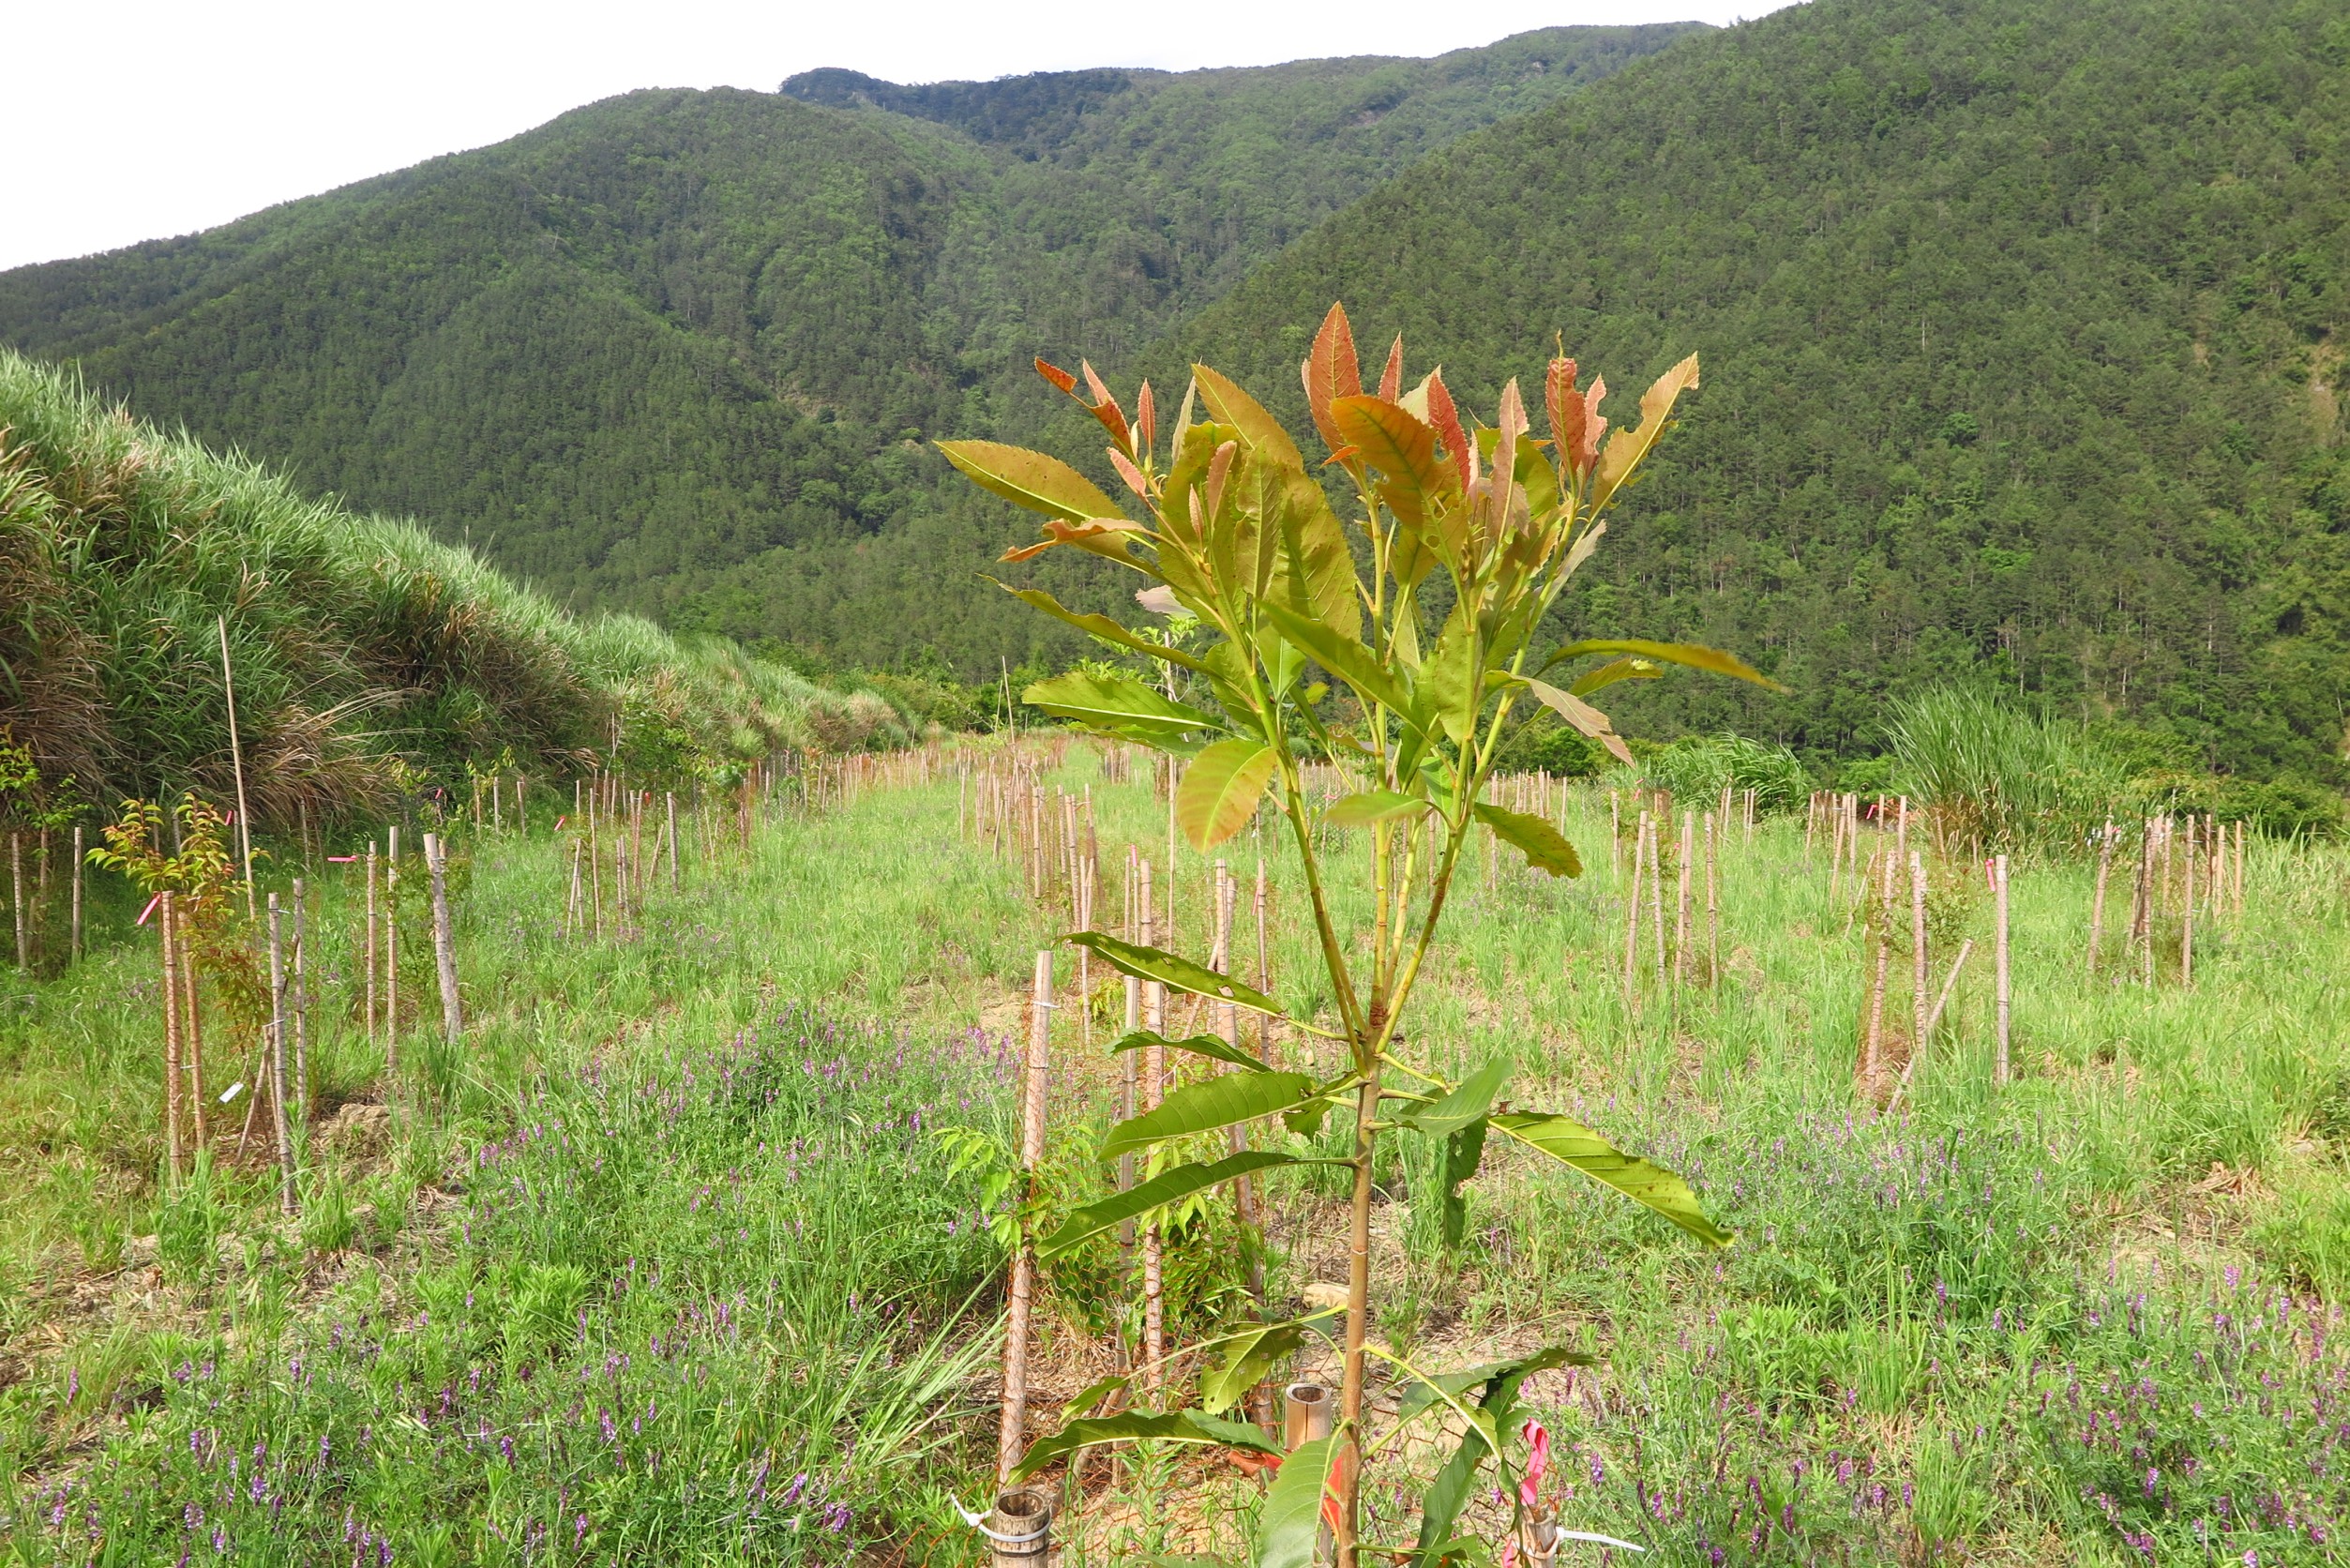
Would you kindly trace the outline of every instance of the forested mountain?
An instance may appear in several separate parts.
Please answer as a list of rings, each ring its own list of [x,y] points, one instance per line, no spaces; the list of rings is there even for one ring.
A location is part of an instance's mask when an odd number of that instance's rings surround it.
[[[526,137],[175,242],[0,276],[0,337],[83,365],[146,411],[294,463],[306,478],[472,536],[547,583],[746,637],[775,636],[857,664],[943,659],[968,675],[1081,650],[974,576],[1026,521],[947,476],[922,441],[942,433],[1039,439],[1078,458],[1099,447],[1023,369],[1032,354],[1091,358],[1124,392],[1142,372],[1178,395],[1186,359],[1208,357],[1296,416],[1297,356],[1331,299],[1344,297],[1371,350],[1394,330],[1484,411],[1503,376],[1537,372],[1554,334],[1618,389],[1606,412],[1623,421],[1650,374],[1694,349],[1706,382],[1567,615],[1579,629],[1695,636],[1749,653],[1797,688],[1791,699],[1675,678],[1615,704],[1651,734],[1733,723],[1830,756],[1867,747],[1887,693],[1959,673],[2175,731],[2225,767],[2338,776],[2350,689],[2350,481],[2342,345],[2350,331],[2350,13],[2330,0],[1816,0],[1725,31],[1546,32],[1432,62],[1344,61],[1173,77],[1117,70],[908,88],[833,70],[793,79],[783,95],[643,93],[581,111]],[[1121,585],[1048,556],[1029,569],[1070,597],[1108,608]]]
[[[1551,29],[1431,60],[1358,58],[1199,73],[1081,72],[906,89],[832,70],[797,77],[779,93],[648,91],[585,107],[516,140],[273,209],[205,234],[0,275],[0,339],[44,356],[78,359],[96,386],[128,396],[140,413],[289,466],[299,479],[375,509],[410,512],[556,591],[630,609],[673,609],[716,569],[783,547],[852,546],[901,519],[946,473],[921,440],[1011,423],[1046,407],[1026,367],[1033,354],[1129,353],[1231,284],[1245,269],[1429,150],[1503,116],[1544,105],[1689,30],[1655,27]]]
[[[1833,752],[1864,741],[1889,689],[1974,669],[2075,712],[2158,718],[2229,768],[2329,770],[2341,756],[2350,677],[2350,465],[2342,408],[2350,320],[2350,11],[2330,0],[1818,0],[1683,47],[1575,98],[1442,151],[1287,251],[1180,334],[1180,348],[1263,386],[1302,417],[1295,363],[1318,311],[1343,296],[1373,344],[1400,329],[1486,411],[1503,375],[1537,373],[1553,332],[1619,389],[1619,419],[1651,375],[1693,350],[1703,354],[1706,385],[1565,617],[1578,628],[1693,637],[1755,656],[1798,690],[1791,701],[1721,683],[1663,682],[1615,706],[1668,727],[1733,724]]]

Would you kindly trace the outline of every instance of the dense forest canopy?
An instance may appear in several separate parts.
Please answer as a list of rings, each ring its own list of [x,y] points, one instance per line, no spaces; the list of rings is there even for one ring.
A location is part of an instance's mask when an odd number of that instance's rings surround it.
[[[643,92],[576,112],[530,135],[180,240],[0,275],[0,339],[83,367],[143,411],[291,464],[306,482],[422,518],[562,593],[862,665],[988,673],[1088,651],[977,580],[1021,522],[953,482],[926,443],[945,434],[1041,441],[1079,459],[1099,445],[1025,367],[1038,354],[1179,394],[1186,359],[1211,358],[1296,418],[1298,356],[1331,299],[1344,298],[1373,353],[1393,330],[1485,411],[1504,376],[1536,373],[1553,335],[1627,395],[1685,352],[1703,355],[1706,383],[1565,620],[1595,634],[1634,626],[1737,647],[1797,688],[1792,699],[1667,679],[1619,702],[1630,727],[1663,735],[1733,725],[1825,758],[1875,748],[1887,696],[1957,677],[2019,692],[2066,714],[2134,721],[2222,768],[2337,779],[2350,679],[2350,450],[2342,412],[2350,294],[2350,16],[2327,0],[1821,0],[1729,29],[1556,29],[1429,61],[1352,59],[1183,75],[1103,70],[909,88],[839,70],[796,76],[778,94]],[[1032,570],[1067,599],[1119,609],[1108,575],[1048,558]]]

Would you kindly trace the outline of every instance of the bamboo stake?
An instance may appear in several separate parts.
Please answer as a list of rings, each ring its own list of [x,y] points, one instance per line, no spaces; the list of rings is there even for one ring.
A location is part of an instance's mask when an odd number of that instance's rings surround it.
[[[2180,982],[2183,988],[2192,988],[2194,923],[2196,885],[2196,867],[2199,852],[2194,821],[2190,817],[2188,823],[2188,843],[2182,860],[2182,870],[2185,881],[2182,902],[2182,925],[2180,942]]]
[[[384,934],[385,1024],[385,1049],[386,1072],[397,1075],[399,1064],[399,1006],[397,897],[399,828],[396,823],[388,827],[385,882],[386,893],[386,915]]]
[[[174,894],[166,890],[159,895],[158,933],[160,940],[164,1035],[164,1105],[168,1178],[175,1185],[184,1171],[181,1129],[184,1088],[179,1021],[179,991],[173,931]]]
[[[209,1142],[206,1086],[203,1063],[199,972],[188,933],[194,916],[185,912],[176,914],[173,922],[179,949],[179,969],[183,1001],[183,1058],[193,1118],[194,1147],[200,1150]]]
[[[309,1057],[308,1000],[306,982],[306,880],[296,877],[292,883],[294,927],[291,959],[292,1018],[294,1037],[294,1090],[298,1111],[294,1113],[295,1124],[305,1138],[312,1118],[312,1086]]]
[[[1145,1387],[1154,1394],[1161,1384],[1166,1346],[1164,1315],[1162,1235],[1155,1217],[1142,1228]],[[1163,1045],[1153,1043],[1144,1049],[1142,1109],[1146,1112],[1159,1107],[1163,1091],[1166,1057]],[[1155,913],[1151,863],[1144,859],[1139,866],[1140,945],[1154,946]],[[1166,993],[1162,984],[1147,982],[1144,992],[1145,1026],[1154,1034],[1164,1036],[1166,1022]]]
[[[366,1037],[369,1050],[373,1051],[377,1039],[378,990],[378,922],[377,893],[378,872],[376,843],[371,838],[368,847],[366,864],[365,956],[367,974],[365,986]]]
[[[84,827],[78,822],[73,828],[73,857],[70,905],[70,963],[78,964],[82,957],[83,943],[83,875]]]
[[[1653,935],[1656,978],[1660,986],[1665,982],[1667,972],[1666,934],[1663,917],[1661,852],[1662,808],[1664,802],[1660,798],[1658,814],[1648,817],[1649,846],[1648,850],[1651,927]]]
[[[1719,942],[1720,930],[1718,883],[1718,845],[1720,820],[1710,813],[1705,820],[1705,872],[1709,955],[1707,979],[1708,987],[1718,987],[1720,967]]]
[[[1930,984],[1928,940],[1927,880],[1921,852],[1912,851],[1907,857],[1911,887],[1911,931],[1913,946],[1913,1031],[1911,1055],[1923,1048],[1928,1011],[1926,996]]]
[[[250,814],[247,799],[234,698],[232,664],[225,617],[223,613],[217,620],[226,698],[229,737],[237,799],[237,821],[249,919],[255,916],[254,897],[253,859],[250,832]]]
[[[1996,1080],[2003,1085],[2010,1081],[2011,1071],[2011,946],[2009,875],[2009,857],[2003,854],[1995,860],[1996,1003]]]
[[[11,830],[9,837],[11,873],[11,900],[14,923],[16,963],[21,972],[29,968],[29,939],[24,898],[20,831]]]
[[[1637,826],[1633,867],[1627,900],[1627,919],[1623,971],[1623,988],[1628,1014],[1636,1018],[1638,1006],[1637,968],[1640,881],[1647,837],[1647,817],[1644,811]]]
[[[1036,1259],[1033,1242],[1023,1220],[1011,1274],[1002,1371],[1002,1394],[999,1443],[999,1485],[1007,1484],[1026,1447],[1025,1427],[1028,1390],[1027,1355]],[[1024,1078],[1021,1161],[1023,1198],[1032,1188],[1043,1158],[1047,1091],[1049,1068],[1048,1033],[1053,1000],[1052,955],[1049,949],[1036,953]]]
[[[1965,939],[1932,1007],[1925,1016],[1921,1042],[1913,1050],[1892,1095],[1889,1098],[1888,1108],[1897,1102],[1907,1089],[1919,1062],[1924,1054],[1924,1041],[1930,1039],[1950,1001],[1961,972],[1972,953],[1974,944],[1971,939]]]
[[[286,1101],[285,1028],[286,1024],[285,984],[281,934],[281,915],[276,893],[268,898],[268,951],[270,980],[271,1020],[268,1027],[271,1082],[272,1123],[277,1143],[280,1170],[280,1199],[282,1211],[290,1215],[297,1212],[295,1159]]]
[[[446,1040],[454,1046],[462,1039],[463,1022],[445,880],[445,841],[429,833],[423,838],[429,877],[435,954]]]
[[[1862,1079],[1872,1081],[1879,1064],[1883,1038],[1882,1026],[1890,967],[1890,930],[1892,904],[1892,856],[1881,850],[1874,861],[1877,869],[1879,916],[1875,928],[1874,976],[1861,1065]]]
[[[674,791],[666,791],[665,794],[670,876],[673,894],[682,889],[677,837],[677,821]]]
[[[1687,976],[1687,954],[1692,924],[1692,879],[1695,829],[1693,813],[1683,810],[1678,870],[1677,915],[1673,952],[1674,980],[1676,987],[1686,985]]]
[[[1138,849],[1128,845],[1122,928],[1127,940],[1144,943],[1138,917]],[[1121,1062],[1121,1120],[1129,1120],[1139,1112],[1138,1052],[1129,1049],[1119,1053]],[[1130,1037],[1143,1029],[1142,981],[1130,974],[1123,977],[1123,1034]],[[1120,1155],[1117,1168],[1118,1190],[1131,1190],[1136,1179],[1136,1156],[1129,1151]],[[1136,1235],[1135,1222],[1130,1218],[1120,1223],[1121,1244],[1130,1268]]]

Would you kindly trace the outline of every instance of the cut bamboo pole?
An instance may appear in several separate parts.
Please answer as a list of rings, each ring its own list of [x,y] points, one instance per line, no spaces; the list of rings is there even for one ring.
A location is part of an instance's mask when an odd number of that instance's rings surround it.
[[[290,1215],[297,1212],[295,1156],[286,1101],[287,1073],[285,1052],[286,1018],[285,975],[282,946],[281,913],[276,893],[268,898],[267,918],[271,1014],[268,1027],[271,1112],[280,1170],[280,1199],[282,1211]]]
[[[1623,970],[1623,989],[1628,1015],[1636,1018],[1638,1003],[1637,971],[1640,881],[1647,837],[1647,819],[1644,811],[1637,826],[1634,860],[1627,899],[1627,918]]]
[[[2192,988],[2193,949],[2196,890],[2196,869],[2200,848],[2197,839],[2197,826],[2191,817],[2188,822],[2188,844],[2181,859],[2184,886],[2181,903],[2182,920],[2180,942],[2180,981],[2182,988]]]
[[[1013,1262],[1002,1366],[1002,1394],[999,1443],[999,1485],[1007,1484],[1026,1447],[1027,1355],[1036,1259],[1034,1244],[1023,1218]],[[1052,955],[1049,949],[1036,953],[1023,1085],[1020,1210],[1024,1214],[1043,1158],[1047,1092],[1049,1070],[1049,1018],[1054,1005]]]
[[[2009,881],[2009,857],[2003,854],[1995,859],[1995,950],[1996,1030],[1995,1067],[1996,1080],[2003,1085],[2010,1081],[2011,1074],[2011,916]]]
[[[291,1011],[294,1043],[294,1092],[297,1109],[290,1113],[304,1140],[312,1119],[312,1084],[309,1064],[306,948],[306,917],[307,904],[305,878],[293,879],[293,942],[291,952]]]
[[[77,822],[72,830],[73,846],[70,897],[70,963],[78,964],[82,957],[83,942],[83,867],[84,852],[84,827]]]
[[[399,1067],[399,1006],[397,892],[399,878],[399,827],[394,823],[388,828],[385,876],[386,913],[384,930],[385,1059],[387,1074],[396,1075]]]
[[[429,876],[433,938],[445,1037],[453,1046],[462,1039],[463,1022],[451,921],[446,894],[445,840],[435,835],[426,834],[423,839]]]
[[[29,968],[29,935],[24,896],[20,832],[12,830],[9,836],[11,872],[11,902],[14,923],[16,963],[20,971]]]
[[[1863,1080],[1872,1082],[1880,1065],[1883,1039],[1883,1020],[1890,969],[1893,887],[1893,866],[1891,854],[1881,849],[1875,859],[1878,884],[1878,917],[1875,924],[1875,954],[1868,1018],[1860,1068]]]
[[[1677,869],[1677,912],[1673,953],[1673,976],[1676,987],[1685,986],[1687,979],[1687,956],[1692,926],[1692,877],[1695,844],[1694,812],[1683,810]]]
[[[166,1159],[169,1181],[175,1184],[185,1171],[181,1133],[184,1093],[178,976],[173,935],[174,894],[166,890],[159,895],[158,919],[164,1027],[164,1099]]]
[[[178,969],[183,1000],[183,1058],[193,1123],[194,1149],[202,1150],[209,1141],[206,1089],[202,1044],[199,972],[189,934],[196,914],[192,906],[177,912],[174,922],[179,957]]]
[[[1155,1217],[1144,1226],[1142,1235],[1144,1306],[1144,1379],[1146,1388],[1155,1393],[1161,1385],[1166,1347],[1164,1312],[1162,1235]],[[1154,1042],[1144,1049],[1142,1111],[1156,1109],[1163,1094],[1166,1056],[1163,1045]],[[1139,864],[1138,895],[1142,946],[1154,946],[1155,912],[1152,865],[1146,859]],[[1166,992],[1161,983],[1149,982],[1144,990],[1145,1027],[1163,1038],[1166,1027]]]
[[[1718,818],[1710,814],[1705,821],[1705,870],[1709,954],[1707,978],[1708,987],[1718,987],[1720,968],[1719,938],[1720,934],[1718,870],[1718,829],[1723,825]]]
[[[677,834],[676,802],[673,791],[667,791],[665,795],[670,878],[673,894],[682,889]]]
[[[1662,902],[1661,833],[1665,818],[1662,811],[1664,802],[1660,798],[1658,813],[1649,816],[1649,882],[1656,980],[1660,987],[1665,982],[1667,972],[1666,934]]]
[[[371,1052],[377,1043],[378,992],[378,949],[379,942],[377,899],[378,871],[376,843],[369,839],[366,860],[365,947],[366,975],[364,989],[366,1040]]]
[[[1913,949],[1913,1018],[1912,1055],[1922,1048],[1927,1031],[1928,1005],[1926,997],[1930,985],[1927,881],[1922,853],[1913,851],[1907,855],[1911,888],[1911,931]]]

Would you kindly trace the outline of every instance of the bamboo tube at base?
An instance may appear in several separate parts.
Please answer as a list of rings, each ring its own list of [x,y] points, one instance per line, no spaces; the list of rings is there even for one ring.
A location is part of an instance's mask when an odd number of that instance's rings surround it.
[[[1000,1485],[1008,1482],[1026,1448],[1027,1357],[1036,1261],[1033,1243],[1023,1225],[1012,1266],[1003,1356],[998,1472]],[[1021,1164],[1023,1195],[1032,1184],[1043,1154],[1048,1064],[1049,1014],[1053,1006],[1052,955],[1047,949],[1036,954],[1023,1085]]]
[[[989,1518],[991,1559],[998,1568],[1038,1568],[1048,1560],[1051,1553],[1050,1534],[1054,1510],[1050,1496],[1042,1488],[1030,1486],[999,1490]]]

